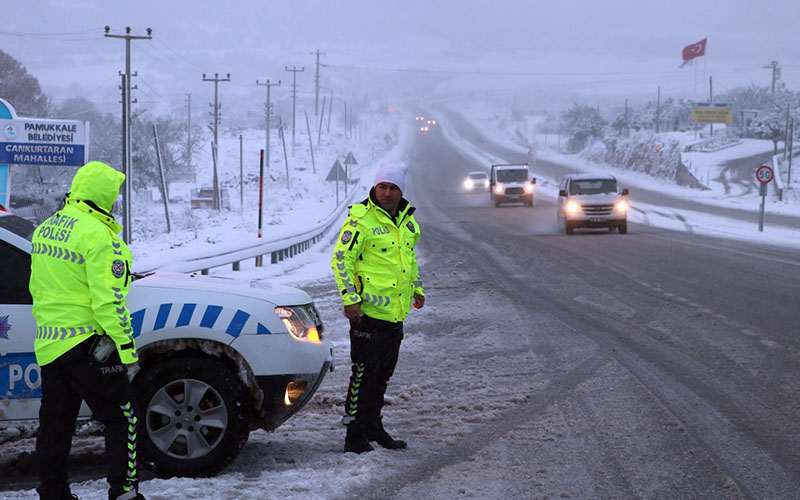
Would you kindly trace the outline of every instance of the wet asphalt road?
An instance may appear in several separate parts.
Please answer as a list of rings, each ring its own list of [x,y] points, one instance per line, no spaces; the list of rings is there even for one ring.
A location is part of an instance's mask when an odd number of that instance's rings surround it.
[[[627,236],[601,230],[566,236],[556,224],[554,203],[538,198],[532,208],[520,205],[495,208],[486,193],[463,193],[459,184],[469,171],[487,169],[451,149],[437,129],[417,136],[410,159],[409,196],[417,207],[423,237],[420,249],[430,310],[425,321],[408,327],[422,330],[429,344],[403,356],[393,384],[415,383],[422,371],[433,387],[448,387],[445,398],[470,402],[470,380],[493,380],[491,396],[484,402],[504,401],[492,418],[480,421],[442,446],[431,446],[416,462],[354,493],[370,498],[476,498],[687,499],[800,499],[800,341],[796,333],[800,307],[800,259],[794,250],[731,241],[631,224]],[[433,441],[436,434],[422,426],[417,431]]]

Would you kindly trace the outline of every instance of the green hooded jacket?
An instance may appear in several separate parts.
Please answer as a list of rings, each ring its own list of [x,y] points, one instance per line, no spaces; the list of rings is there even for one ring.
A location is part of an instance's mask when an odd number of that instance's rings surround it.
[[[122,362],[127,364],[137,362],[137,356],[126,298],[129,290],[132,255],[127,246],[118,235],[122,228],[110,214],[126,175],[101,162],[89,162],[77,171],[63,208],[39,225],[34,232],[31,247],[31,274],[29,287],[33,300],[33,314],[38,326],[34,347],[37,361],[41,366],[50,363],[82,342],[97,335],[107,334],[115,343]]]
[[[361,302],[361,310],[366,316],[391,322],[402,322],[410,311],[414,293],[424,295],[414,248],[420,237],[419,227],[413,215],[415,208],[410,206],[407,200],[401,198],[396,218],[377,205],[373,198],[374,187],[368,198],[350,208],[349,215],[340,232],[331,263],[336,281],[345,306]]]

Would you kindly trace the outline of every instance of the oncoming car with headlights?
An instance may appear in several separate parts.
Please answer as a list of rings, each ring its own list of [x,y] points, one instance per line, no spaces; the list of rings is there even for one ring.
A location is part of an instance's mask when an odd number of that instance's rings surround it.
[[[483,171],[476,171],[469,173],[463,183],[463,187],[465,191],[472,192],[479,190],[485,190],[489,188],[489,177],[487,173]]]
[[[611,230],[617,229],[621,235],[627,233],[627,214],[629,205],[625,197],[630,193],[627,188],[619,188],[615,177],[611,175],[579,174],[570,174],[560,181],[557,206],[557,216],[559,223],[562,223],[566,234],[572,234],[575,228],[607,228]]]
[[[534,190],[536,179],[531,177],[527,164],[493,164],[491,168],[489,181],[490,195],[496,207],[498,207],[503,203],[508,203],[521,202],[528,206],[533,206]]]
[[[261,282],[189,274],[156,272],[143,275],[133,275],[127,302],[140,361],[128,370],[140,409],[139,426],[144,461],[151,461],[161,476],[202,476],[215,473],[237,457],[253,429],[274,430],[308,403],[328,371],[333,370],[333,346],[323,335],[323,323],[310,296],[303,290]],[[0,422],[37,420],[41,395],[39,369],[32,351],[36,334],[69,336],[75,334],[73,327],[39,333],[31,311],[32,300],[28,290],[31,252],[37,252],[83,265],[83,256],[63,251],[56,234],[51,244],[31,246],[32,223],[15,215],[0,212],[0,271],[4,278],[0,287],[0,392],[4,398],[0,407]],[[80,416],[90,417],[88,407],[83,403]]]

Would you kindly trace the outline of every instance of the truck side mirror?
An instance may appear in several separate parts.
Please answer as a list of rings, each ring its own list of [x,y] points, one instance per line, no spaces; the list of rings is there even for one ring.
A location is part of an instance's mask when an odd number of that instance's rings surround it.
[[[534,177],[532,178],[531,179],[531,184],[536,184],[536,178]]]
[[[628,195],[629,193],[629,192],[628,188],[622,188],[621,193],[621,195]]]
[[[558,193],[558,196],[563,197],[567,197],[567,193],[565,189],[560,189]]]

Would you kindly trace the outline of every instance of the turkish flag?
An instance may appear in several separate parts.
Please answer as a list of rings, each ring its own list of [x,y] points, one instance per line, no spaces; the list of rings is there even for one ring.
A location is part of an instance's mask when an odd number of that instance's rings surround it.
[[[706,46],[707,38],[696,43],[689,45],[684,48],[682,52],[682,56],[684,64],[690,60],[704,55]]]

